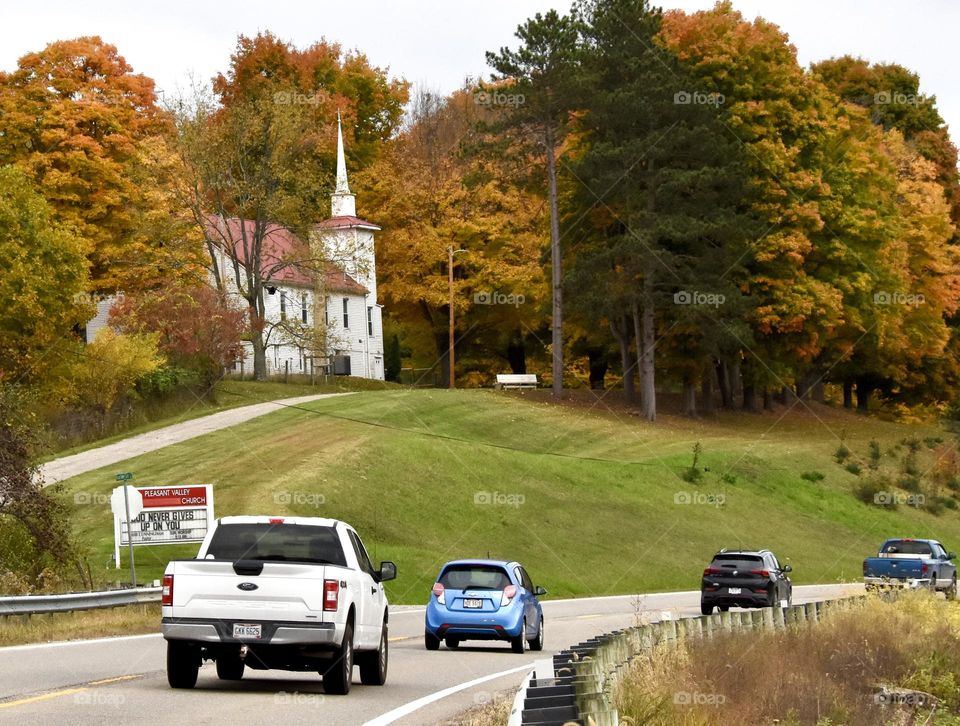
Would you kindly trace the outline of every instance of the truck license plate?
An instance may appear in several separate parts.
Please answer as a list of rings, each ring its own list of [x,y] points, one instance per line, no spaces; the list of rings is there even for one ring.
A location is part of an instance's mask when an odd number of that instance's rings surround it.
[[[237,639],[246,638],[261,639],[261,624],[239,623],[234,623],[233,628],[233,637]]]
[[[730,587],[729,589],[728,587],[728,593],[730,594],[737,595],[741,594],[741,588]]]
[[[473,608],[477,609],[482,608],[482,599],[465,599],[464,604],[465,608]]]

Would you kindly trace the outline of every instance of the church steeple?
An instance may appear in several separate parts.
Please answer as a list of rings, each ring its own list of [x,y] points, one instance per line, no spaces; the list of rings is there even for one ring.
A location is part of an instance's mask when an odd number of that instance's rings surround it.
[[[336,177],[336,186],[331,198],[331,211],[333,217],[346,216],[356,216],[355,196],[349,190],[345,159],[342,129],[340,115],[338,109],[338,131]]]

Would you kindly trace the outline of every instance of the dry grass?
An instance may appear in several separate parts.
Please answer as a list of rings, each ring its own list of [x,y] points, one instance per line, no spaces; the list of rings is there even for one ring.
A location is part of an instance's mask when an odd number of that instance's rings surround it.
[[[445,722],[445,726],[503,726],[507,724],[515,695],[513,691],[494,694],[481,693],[483,702],[472,708],[459,714],[452,721]]]
[[[6,646],[33,643],[159,632],[160,607],[158,603],[104,609],[31,616],[10,616],[0,619],[0,646]]]
[[[947,602],[924,593],[909,593],[891,603],[874,597],[848,610],[834,613],[823,624],[755,635],[741,634],[689,642],[677,648],[665,649],[634,663],[618,691],[618,708],[626,723],[695,726],[738,724],[846,724],[866,726],[909,723],[960,724],[960,603]],[[937,710],[878,705],[874,699],[880,685],[912,688],[932,694],[941,701]]]

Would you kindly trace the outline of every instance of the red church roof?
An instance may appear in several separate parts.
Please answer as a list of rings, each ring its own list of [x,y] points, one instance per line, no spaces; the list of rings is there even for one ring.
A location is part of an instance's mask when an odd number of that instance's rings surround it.
[[[283,226],[275,224],[269,224],[263,238],[263,247],[261,253],[261,271],[265,281],[312,287],[316,281],[316,271],[309,245]],[[208,218],[207,237],[225,249],[232,244],[239,262],[246,265],[244,239],[252,241],[255,228],[254,220],[224,219],[211,214]],[[333,263],[326,263],[323,270],[325,290],[363,295],[369,290]]]

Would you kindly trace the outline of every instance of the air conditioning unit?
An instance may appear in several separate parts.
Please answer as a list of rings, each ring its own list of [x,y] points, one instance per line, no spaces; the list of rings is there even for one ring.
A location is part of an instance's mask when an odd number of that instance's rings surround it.
[[[351,375],[351,360],[349,356],[333,356],[332,359],[334,375]]]

